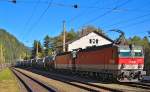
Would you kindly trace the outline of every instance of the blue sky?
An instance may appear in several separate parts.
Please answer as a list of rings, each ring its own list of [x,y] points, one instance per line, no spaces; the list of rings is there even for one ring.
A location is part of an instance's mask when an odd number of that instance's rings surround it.
[[[6,29],[7,31],[15,36],[22,42],[27,46],[32,46],[33,40],[38,40],[42,41],[46,34],[47,35],[51,36],[55,36],[59,35],[62,30],[62,21],[66,19],[66,27],[68,32],[71,28],[74,28],[76,32],[84,26],[89,25],[93,25],[100,28],[104,30],[110,38],[117,38],[118,34],[114,32],[110,32],[107,30],[115,29],[119,29],[125,32],[127,38],[136,35],[143,37],[143,36],[147,35],[147,31],[149,31],[150,29],[150,0],[51,0],[17,0],[17,3],[15,4],[8,2],[10,0],[0,0],[0,28]],[[45,11],[48,6],[51,1],[51,5],[42,17],[40,17],[43,12]],[[71,6],[75,4],[77,4],[79,7],[76,9]],[[118,7],[115,9],[113,8]]]

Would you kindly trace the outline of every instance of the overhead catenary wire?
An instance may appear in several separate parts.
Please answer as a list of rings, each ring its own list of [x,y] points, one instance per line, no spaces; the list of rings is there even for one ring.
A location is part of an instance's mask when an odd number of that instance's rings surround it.
[[[87,8],[85,9],[79,13],[68,20],[68,24],[69,23],[80,17],[86,13],[88,13],[90,12],[87,12]],[[92,4],[94,5],[97,4],[95,5],[100,4],[98,3],[102,0],[98,0]]]
[[[128,0],[124,2],[118,5],[119,4],[114,5],[116,6],[110,9],[110,10],[105,12],[102,14],[101,14],[94,18],[79,26],[78,29],[81,30],[79,29],[89,24],[90,23],[95,21],[105,16],[106,15],[110,14],[111,12],[129,3],[131,0]]]
[[[134,26],[147,22],[149,22],[149,18],[147,19],[136,22],[130,24],[117,27],[116,29],[125,28],[133,27]],[[136,33],[138,32],[135,33],[138,34],[142,34],[142,33],[146,34],[147,33],[143,33],[147,31],[143,31],[141,32]],[[109,33],[110,31],[109,30],[104,33]]]
[[[95,11],[96,10],[108,10],[113,8],[108,8],[98,7],[94,7],[97,8],[92,11],[87,11],[87,8],[83,10],[83,11],[71,18],[70,19],[68,22],[69,23],[82,16],[86,14],[90,14],[90,13]],[[94,6],[98,5],[101,0],[97,0],[96,2],[91,5],[96,5]],[[116,0],[116,8],[118,5],[119,0]],[[117,8],[116,10],[118,10]],[[92,10],[92,9],[91,8],[91,10]]]
[[[95,9],[94,8],[96,9],[107,10],[111,9],[111,7],[101,8],[97,6],[87,6],[83,5],[79,6],[78,4],[68,4],[57,2],[52,2],[54,3],[50,6],[55,7],[55,6],[64,7],[76,7],[76,5],[79,9],[80,8],[93,9],[91,8]],[[116,11],[126,11],[139,12],[149,12],[150,10],[146,10],[136,9],[116,9]],[[22,0],[17,0],[17,1],[17,3],[29,3],[33,4],[34,3],[38,3],[38,1],[30,0],[32,1]],[[40,4],[48,4],[49,3],[48,0],[46,1],[40,1]],[[16,1],[16,0],[13,1],[13,0],[12,1],[10,0],[6,1],[8,0],[0,0],[0,1],[4,1],[16,3],[15,1]],[[117,2],[120,0],[116,0]],[[99,1],[101,0],[97,0]]]
[[[108,27],[116,26],[116,25],[120,25],[120,24],[126,24],[126,23],[129,23],[133,21],[135,21],[145,17],[144,18],[150,16],[150,11],[147,14],[141,15],[140,16],[136,16],[137,17],[130,18],[126,20],[121,21],[114,23],[107,26],[107,29]],[[123,25],[123,26],[116,27],[118,30],[119,28],[129,28],[129,27],[132,27],[146,22],[148,22],[149,19],[141,20],[141,21],[135,22],[127,25]],[[140,34],[144,32],[139,32],[135,34]],[[110,32],[110,31],[106,31],[106,33]],[[145,31],[144,31],[145,32]]]
[[[104,13],[99,15],[92,19],[88,21],[81,26],[83,26],[87,24],[95,21],[109,14],[114,10],[119,8],[129,3],[131,0],[127,0],[127,1],[121,4],[116,6],[108,11],[104,12]]]
[[[54,0],[51,0],[48,5],[45,9],[40,16],[36,21],[37,22],[33,22],[35,23],[28,29],[27,33],[31,32],[29,33],[33,32],[32,31],[38,24],[46,13],[50,7],[53,1]],[[26,34],[25,33],[25,35],[26,35]],[[28,35],[29,37],[29,34]]]
[[[34,29],[34,27],[33,28],[31,27],[31,30],[33,30]],[[106,16],[104,15],[101,17]],[[117,8],[113,10],[116,10]],[[38,25],[38,24],[35,24]],[[106,12],[107,13],[107,12]],[[107,14],[106,15],[107,15]]]
[[[35,13],[34,13],[37,9],[37,7],[40,2],[40,0],[38,0],[38,1],[35,5],[32,12],[31,16],[30,16],[25,24],[25,27],[28,26],[29,23],[33,17]]]
[[[132,27],[136,25],[141,24],[146,22],[150,22],[149,21],[150,18],[140,21],[132,23],[127,25],[121,26],[119,26],[119,28],[128,27]]]
[[[38,6],[40,2],[40,0],[38,0],[36,4],[35,4],[31,13],[31,14],[27,20],[23,29],[26,33],[26,28],[27,28],[32,19],[35,14],[35,10],[36,11]],[[22,32],[20,35],[22,35],[24,33]]]
[[[90,20],[81,27],[85,26],[84,25],[94,21],[100,17],[102,17],[106,15],[108,12],[108,14],[112,11],[119,8],[120,7],[130,2],[129,1],[129,0],[125,2],[120,5],[119,5],[116,7],[115,7],[109,11],[104,13],[103,15],[97,17],[92,20]],[[130,27],[143,23],[149,21],[147,19],[145,20],[141,20],[143,21],[133,23],[125,26],[120,26],[123,27]],[[150,15],[150,13],[140,16],[135,17],[137,18],[132,18],[132,20],[135,20],[140,18],[145,17]],[[129,22],[129,20],[124,21],[127,22]],[[114,23],[117,24],[121,24],[119,23]],[[131,21],[131,20],[130,19],[130,21]],[[114,25],[114,24],[113,23],[113,25]],[[107,32],[106,31],[106,33],[107,33]]]
[[[47,7],[40,16],[34,24],[32,27],[31,25],[30,32],[33,28],[34,30],[35,25],[36,26],[46,13],[50,7],[52,3],[53,0],[51,0],[48,5]]]
[[[150,11],[149,13],[139,16],[135,17],[122,21],[121,21],[108,25],[109,26],[107,27],[112,26],[123,24],[133,21],[138,20],[145,17],[150,16]]]
[[[67,4],[58,2],[54,2],[50,5],[53,6],[66,7],[72,7],[76,8],[79,6],[76,4]],[[38,1],[32,0],[17,0],[17,3],[24,3],[31,4],[38,3]],[[49,4],[49,0],[43,1],[45,0],[41,0],[40,3],[41,4]],[[9,1],[5,0],[0,0],[0,1],[7,2],[11,2],[16,3],[16,0],[7,0]],[[86,6],[84,7],[80,7],[83,8],[96,8],[98,7]]]

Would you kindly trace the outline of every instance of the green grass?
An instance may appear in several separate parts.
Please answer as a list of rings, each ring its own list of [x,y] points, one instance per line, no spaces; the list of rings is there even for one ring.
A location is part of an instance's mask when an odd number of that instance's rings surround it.
[[[10,70],[8,69],[6,69],[0,72],[0,81],[5,80],[9,80],[14,79]]]
[[[19,88],[17,82],[17,81],[12,73],[10,69],[6,68],[8,69],[4,69],[4,70],[0,72],[0,92],[19,92]]]

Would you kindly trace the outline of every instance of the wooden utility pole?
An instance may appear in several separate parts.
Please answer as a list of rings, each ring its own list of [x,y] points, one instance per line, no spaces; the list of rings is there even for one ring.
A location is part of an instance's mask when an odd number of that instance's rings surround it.
[[[2,68],[2,50],[1,52],[2,48],[1,50],[2,47],[0,43],[0,71]]]
[[[0,43],[0,62],[2,62],[2,45]]]
[[[3,68],[3,53],[2,44],[0,44],[0,60],[1,68]]]
[[[37,40],[36,47],[36,58],[38,58],[38,42]]]
[[[63,21],[63,50],[65,53],[66,49],[65,45],[66,41],[66,37],[65,39],[66,34],[66,30],[65,21]]]

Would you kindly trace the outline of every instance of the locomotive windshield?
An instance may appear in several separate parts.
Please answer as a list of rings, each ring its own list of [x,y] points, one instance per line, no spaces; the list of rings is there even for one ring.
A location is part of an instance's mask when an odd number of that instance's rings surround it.
[[[137,57],[142,57],[143,55],[142,50],[134,50],[134,56]]]
[[[131,55],[131,54],[130,50],[120,50],[119,55],[121,57],[130,57]]]
[[[143,57],[143,53],[142,50],[133,50],[127,49],[129,50],[119,50],[119,56],[122,57]]]

